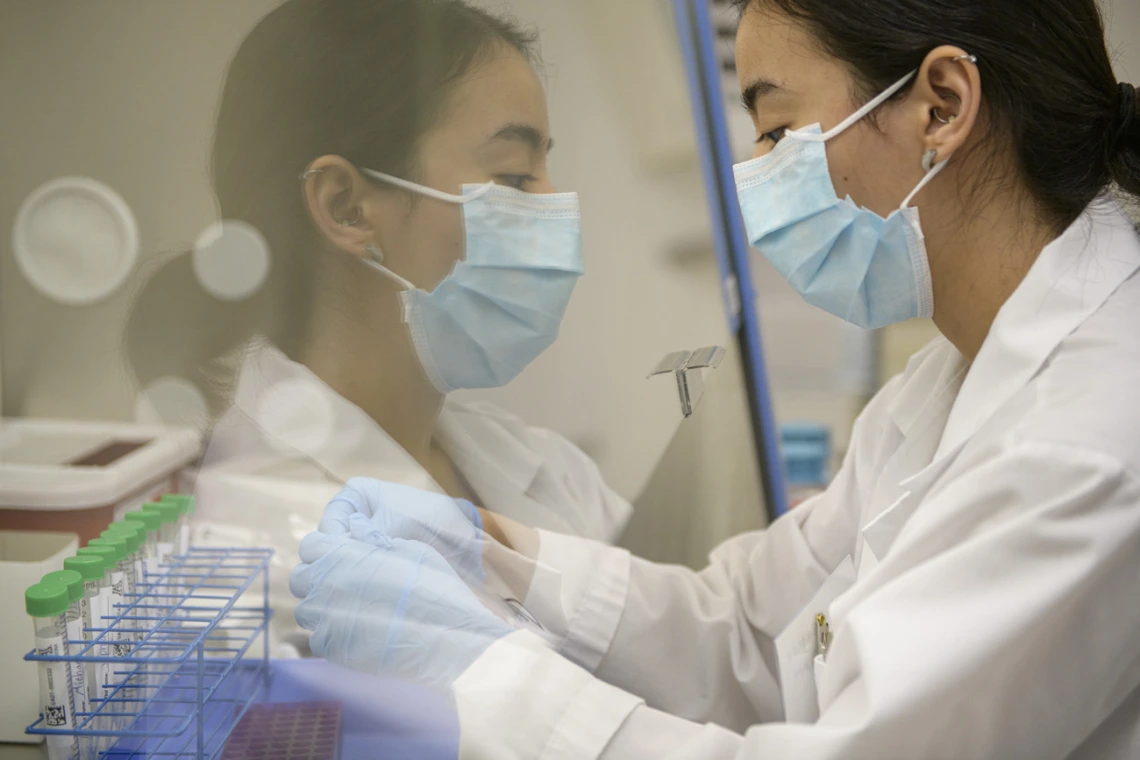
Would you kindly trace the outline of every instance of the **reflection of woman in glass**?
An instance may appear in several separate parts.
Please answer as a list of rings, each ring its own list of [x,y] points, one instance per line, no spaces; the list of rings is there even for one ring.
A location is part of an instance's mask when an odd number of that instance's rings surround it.
[[[351,476],[368,475],[467,499],[530,525],[612,541],[626,523],[630,506],[604,485],[593,462],[551,431],[532,429],[500,410],[445,401],[448,390],[504,385],[551,343],[582,265],[576,197],[554,194],[545,164],[551,144],[544,92],[533,65],[533,39],[511,23],[454,0],[289,0],[262,20],[245,39],[229,69],[217,122],[212,169],[225,231],[256,229],[271,251],[269,276],[256,291],[237,301],[218,300],[200,285],[205,274],[184,255],[164,266],[141,293],[128,330],[129,350],[141,382],[176,374],[213,388],[224,378],[208,448],[196,485],[204,528],[219,540],[268,542],[277,548],[283,570],[296,554],[296,540],[315,527],[324,503]],[[274,583],[278,608],[291,604],[279,574]]]

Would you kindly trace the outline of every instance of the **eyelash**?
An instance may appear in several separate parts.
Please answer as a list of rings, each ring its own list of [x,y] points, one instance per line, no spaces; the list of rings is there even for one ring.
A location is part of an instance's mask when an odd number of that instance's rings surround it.
[[[532,182],[536,181],[537,178],[531,175],[500,175],[495,179],[504,180],[504,184],[514,189],[520,190]]]
[[[761,135],[756,141],[757,144],[764,142],[766,140],[770,140],[774,145],[780,142],[787,132],[787,127],[781,127],[765,133]]]

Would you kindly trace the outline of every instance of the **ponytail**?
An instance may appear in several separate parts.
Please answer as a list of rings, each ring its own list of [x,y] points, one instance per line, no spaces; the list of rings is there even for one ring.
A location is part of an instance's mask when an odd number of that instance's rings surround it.
[[[1114,181],[1123,191],[1136,199],[1140,198],[1140,105],[1135,88],[1131,84],[1121,83],[1119,87],[1120,93],[1120,107],[1113,139],[1110,164]]]

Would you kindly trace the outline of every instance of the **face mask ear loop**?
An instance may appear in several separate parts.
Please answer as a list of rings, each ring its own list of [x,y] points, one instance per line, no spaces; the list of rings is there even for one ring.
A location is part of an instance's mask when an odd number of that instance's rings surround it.
[[[393,176],[369,169],[364,168],[360,171],[375,179],[391,184],[409,191],[449,203],[460,204],[465,204],[484,195],[497,185],[493,182],[487,183],[471,193],[464,195],[458,195],[447,193]]]
[[[899,207],[900,211],[908,208],[913,200],[945,167],[951,159],[947,158],[934,166],[919,183],[911,193],[906,198]]]
[[[917,70],[908,74],[835,127],[822,134],[808,134],[795,131],[788,131],[785,136],[808,142],[825,142],[839,135],[866,117],[902,89],[918,73]]]
[[[395,273],[379,262],[367,258],[361,259],[363,263],[386,277],[402,287],[406,291],[413,291],[417,289],[411,282]]]

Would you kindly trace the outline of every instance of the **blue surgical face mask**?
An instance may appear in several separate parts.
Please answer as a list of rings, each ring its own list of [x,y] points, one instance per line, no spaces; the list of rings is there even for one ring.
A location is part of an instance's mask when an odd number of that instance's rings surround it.
[[[532,194],[493,184],[463,186],[461,195],[450,194],[367,169],[367,175],[425,196],[462,205],[465,225],[466,255],[431,292],[424,291],[385,267],[379,254],[368,264],[403,286],[404,315],[419,361],[433,386],[443,395],[455,390],[501,387],[513,379],[555,341],[577,279],[584,273],[578,194]]]
[[[926,177],[887,219],[836,195],[828,165],[824,143],[858,123],[903,87],[914,76],[913,72],[826,134],[817,124],[800,131],[789,131],[769,154],[735,167],[736,184],[749,240],[808,302],[865,329],[874,329],[918,317],[933,316],[933,294],[927,254],[917,209],[908,204],[945,166],[946,161],[927,167]]]

